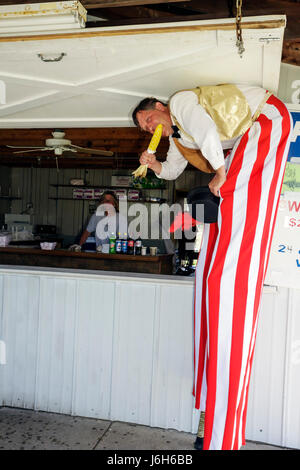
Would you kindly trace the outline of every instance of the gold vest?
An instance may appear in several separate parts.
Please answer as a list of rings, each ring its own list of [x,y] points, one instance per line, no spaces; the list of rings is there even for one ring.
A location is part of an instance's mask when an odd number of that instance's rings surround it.
[[[221,84],[223,85],[207,86],[203,86],[188,90],[181,90],[184,91],[192,91],[197,95],[199,104],[203,107],[213,120],[217,128],[219,136],[221,141],[226,140],[230,140],[245,133],[252,124],[251,110],[245,97],[241,91],[234,84]]]
[[[234,84],[220,84],[222,85],[203,86],[181,91],[192,91],[197,95],[199,103],[211,117],[216,125],[220,140],[230,140],[244,134],[258,117],[264,104],[272,93],[267,93],[253,117],[251,115],[251,109],[243,93]],[[198,149],[198,158],[195,152],[183,146],[174,138],[175,144],[183,156],[194,166],[202,171],[209,173],[215,172],[211,166]],[[187,136],[190,140],[194,141],[193,137],[186,133],[179,123],[174,115],[170,112],[172,119],[183,135]],[[171,97],[169,104],[169,111],[170,107]]]

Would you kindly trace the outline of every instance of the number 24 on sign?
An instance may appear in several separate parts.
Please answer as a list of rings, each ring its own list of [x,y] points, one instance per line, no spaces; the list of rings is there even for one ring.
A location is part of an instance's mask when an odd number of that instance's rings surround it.
[[[289,245],[289,246],[282,244],[281,243],[278,247],[278,252],[283,253],[287,253],[291,254],[293,250],[293,247]],[[297,260],[296,258],[296,264],[298,268],[300,268],[300,256],[299,257]],[[298,254],[300,255],[300,251],[300,250],[298,250]]]

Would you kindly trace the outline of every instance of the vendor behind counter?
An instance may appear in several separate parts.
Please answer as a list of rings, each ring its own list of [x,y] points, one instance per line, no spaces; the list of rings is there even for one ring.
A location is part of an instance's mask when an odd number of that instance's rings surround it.
[[[120,232],[121,238],[126,234],[128,237],[128,227],[126,218],[120,214],[118,200],[113,191],[107,191],[104,192],[99,200],[99,204],[96,210],[96,213],[92,215],[86,228],[80,238],[79,243],[71,246],[70,249],[76,251],[93,251],[98,250],[104,253],[109,253],[109,234],[113,233],[117,236]],[[147,252],[149,252],[150,247],[157,247],[158,254],[175,254],[174,246],[169,234],[165,233],[161,226],[163,239],[142,239],[142,246],[147,247]],[[105,229],[105,233],[101,233],[98,225],[101,222],[102,229]]]
[[[109,234],[112,233],[116,234],[119,233],[127,233],[127,221],[119,212],[119,203],[113,191],[105,191],[99,199],[99,204],[96,210],[96,213],[92,215],[86,228],[80,238],[79,243],[71,246],[70,248],[75,251],[81,251],[91,234],[94,233],[95,239],[95,248],[100,250],[104,253],[109,253]]]

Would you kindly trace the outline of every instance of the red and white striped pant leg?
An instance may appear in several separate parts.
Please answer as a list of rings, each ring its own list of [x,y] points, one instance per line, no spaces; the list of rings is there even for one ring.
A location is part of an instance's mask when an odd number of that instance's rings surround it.
[[[217,236],[207,278],[207,297],[206,306],[208,319],[207,323],[208,339],[207,386],[204,449],[228,449],[239,448],[241,441],[237,436],[242,434],[241,420],[245,415],[245,390],[251,367],[251,347],[254,348],[258,309],[265,270],[266,254],[276,211],[277,201],[281,185],[285,162],[284,151],[286,147],[290,130],[290,117],[284,105],[274,97],[271,97],[258,120],[242,138],[230,157],[226,183],[222,186]],[[197,317],[199,301],[194,310]],[[196,401],[200,390],[196,388]]]
[[[208,323],[206,304],[206,292],[207,276],[209,269],[213,252],[218,234],[218,223],[204,224],[204,228],[201,246],[197,263],[195,275],[194,302],[194,380],[193,393],[195,397],[195,408],[205,412],[206,404],[206,369],[208,349],[207,339],[208,335],[207,327]],[[229,151],[225,158],[231,153]]]
[[[198,410],[205,411],[206,401],[206,373],[207,351],[207,338],[208,334],[207,329],[206,292],[206,286],[207,276],[218,231],[217,223],[205,224],[203,234],[202,241],[196,268],[195,276],[194,299],[194,384],[193,393],[196,397],[195,406]]]
[[[276,153],[274,177],[271,183],[269,192],[268,211],[265,221],[263,232],[261,247],[261,256],[260,271],[258,277],[253,319],[253,329],[251,341],[250,350],[245,377],[245,382],[241,393],[239,406],[242,416],[238,415],[237,420],[240,427],[236,433],[236,437],[235,448],[239,448],[241,445],[245,445],[245,432],[249,386],[257,329],[258,317],[263,284],[267,269],[278,207],[289,147],[289,143],[292,133],[292,120],[284,104],[273,96],[268,100],[268,104],[264,110],[264,115],[271,120],[279,110],[280,117],[277,116],[278,121],[279,133],[281,128],[281,137],[279,145],[274,150]],[[276,129],[274,125],[274,137],[273,142],[276,142]],[[272,155],[272,147],[268,153]],[[266,164],[271,164],[267,159]],[[265,245],[265,252],[262,251]],[[280,118],[281,117],[281,127],[280,125]]]

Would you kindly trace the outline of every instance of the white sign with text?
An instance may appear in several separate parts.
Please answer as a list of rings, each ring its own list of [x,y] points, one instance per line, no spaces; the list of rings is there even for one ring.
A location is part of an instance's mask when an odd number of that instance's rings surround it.
[[[270,255],[269,264],[265,280],[265,284],[300,289],[300,192],[285,192],[280,199],[273,239]]]

